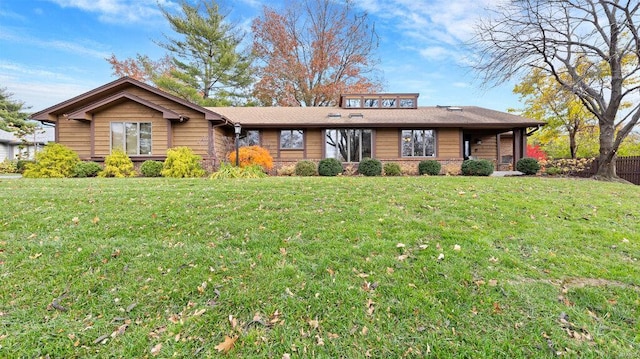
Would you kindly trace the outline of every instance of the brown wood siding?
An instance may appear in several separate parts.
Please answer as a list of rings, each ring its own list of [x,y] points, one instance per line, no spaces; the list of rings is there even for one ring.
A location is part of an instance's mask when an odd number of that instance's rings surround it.
[[[304,150],[281,150],[279,160],[300,160],[304,159]]]
[[[471,155],[478,159],[486,159],[492,161],[496,161],[497,157],[497,139],[495,135],[488,136],[481,136],[475,137],[471,144]],[[480,144],[476,144],[476,138],[481,140],[483,142]]]
[[[77,153],[81,159],[89,159],[91,156],[91,123],[87,121],[68,120],[60,117],[56,126],[57,138],[58,143],[68,147]]]
[[[399,149],[399,143],[400,130],[391,128],[389,129],[374,129],[375,134],[374,137],[375,141],[374,146],[375,147],[374,152],[376,158],[381,159],[393,159],[398,158],[400,154]]]
[[[268,150],[270,154],[274,159],[278,158],[278,152],[279,142],[278,144],[279,136],[279,130],[266,129],[261,131],[261,147],[262,147]]]
[[[513,156],[513,140],[512,136],[506,136],[504,135],[500,137],[500,162],[502,162],[501,160],[503,156]]]
[[[190,117],[190,119],[184,122],[180,123],[176,121],[172,122],[172,147],[183,147],[183,146],[191,148],[195,154],[202,156],[204,158],[208,157],[208,152],[209,130],[208,124],[201,114],[197,114],[197,116]]]
[[[323,131],[319,129],[310,129],[305,131],[305,136],[306,144],[305,142],[306,156],[307,159],[323,159],[322,147],[323,149],[322,143],[324,139],[323,136]]]
[[[437,147],[436,154],[438,159],[444,159],[461,158],[461,133],[460,129],[454,128],[443,128],[436,130],[436,135]]]
[[[109,155],[111,149],[110,138],[111,132],[110,128],[112,122],[150,122],[152,133],[152,155],[162,156],[166,155],[167,145],[167,131],[168,121],[162,117],[161,113],[133,101],[127,101],[98,112],[94,113],[93,117],[94,125],[94,156],[100,157]]]
[[[222,128],[218,127],[213,127],[213,135],[215,154],[217,158],[216,165],[218,165],[222,162],[227,161],[227,156],[233,144],[228,136]]]

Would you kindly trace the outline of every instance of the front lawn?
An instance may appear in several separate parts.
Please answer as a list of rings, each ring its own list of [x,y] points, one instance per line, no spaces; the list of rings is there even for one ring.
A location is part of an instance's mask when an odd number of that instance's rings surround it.
[[[583,180],[530,178],[390,177],[274,178],[250,180],[158,179],[76,179],[54,180],[0,179],[0,357],[51,358],[94,357],[208,357],[212,356],[286,358],[480,357],[638,357],[640,342],[640,187]]]

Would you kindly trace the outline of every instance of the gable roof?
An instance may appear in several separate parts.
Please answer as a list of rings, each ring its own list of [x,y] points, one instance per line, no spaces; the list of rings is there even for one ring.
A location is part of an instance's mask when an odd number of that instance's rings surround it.
[[[51,122],[50,116],[53,116],[73,113],[77,118],[79,110],[86,109],[94,109],[106,105],[105,100],[110,98],[114,101],[119,100],[124,100],[122,96],[118,97],[117,94],[121,93],[125,93],[127,88],[134,86],[145,90],[203,114],[206,120],[219,120],[222,118],[217,114],[207,109],[154,87],[129,77],[123,77],[70,99],[35,113],[29,117],[34,120]],[[151,108],[151,103],[129,93],[128,98]],[[166,113],[162,109],[158,109],[163,115],[174,116],[175,112],[172,114]],[[80,119],[85,119],[83,115]]]
[[[184,117],[171,110],[124,91],[108,97],[84,107],[80,108],[69,114],[66,117],[70,119],[83,120],[91,120],[89,114],[115,103],[128,99],[138,103],[162,113],[164,119],[179,119]]]
[[[239,123],[244,127],[266,128],[271,127],[288,128],[299,127],[426,127],[501,128],[507,129],[539,126],[545,123],[516,115],[474,106],[452,107],[433,106],[410,109],[374,109],[327,107],[209,107],[208,109],[219,114],[225,119],[234,123]]]

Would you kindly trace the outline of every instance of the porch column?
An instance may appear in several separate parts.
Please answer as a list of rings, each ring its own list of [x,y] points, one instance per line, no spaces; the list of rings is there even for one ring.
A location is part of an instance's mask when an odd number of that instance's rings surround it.
[[[521,159],[526,156],[526,128],[518,128],[513,130],[513,168],[516,168],[517,161]]]

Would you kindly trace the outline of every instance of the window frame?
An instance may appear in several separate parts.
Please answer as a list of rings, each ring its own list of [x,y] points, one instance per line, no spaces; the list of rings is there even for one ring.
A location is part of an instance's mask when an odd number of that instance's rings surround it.
[[[244,136],[241,135],[239,139],[239,147],[254,146],[260,146],[261,144],[261,134],[260,130],[256,129],[248,129],[246,130],[241,130],[244,134]],[[255,143],[253,142],[247,142],[247,139],[250,138],[249,133],[251,132],[255,132],[256,139]]]
[[[129,156],[151,156],[153,153],[153,145],[152,122],[113,121],[109,123],[110,143],[110,151],[117,149],[121,149]],[[128,133],[127,129],[132,125],[135,126],[135,140],[136,138],[135,147],[135,153],[130,153],[127,148],[128,140]],[[143,139],[141,135],[141,127],[147,124],[149,128],[148,133],[149,136],[148,141],[148,153],[142,153]],[[114,125],[121,125],[122,144],[114,146]]]
[[[356,163],[360,162],[365,158],[373,158],[374,154],[374,130],[371,128],[328,128],[323,131],[323,145],[324,149],[323,158],[336,158],[342,162],[351,163]],[[340,131],[348,131],[346,147],[347,152],[346,157],[348,157],[343,159],[340,149],[338,147],[337,142],[339,142],[338,134],[343,135]],[[355,157],[351,152],[352,147],[351,140],[356,137],[356,131],[359,131],[357,148],[358,152]],[[369,139],[368,149],[369,155],[365,157],[365,152],[366,152],[363,140],[367,131]],[[336,138],[332,140],[336,143],[333,145],[329,144],[327,138],[330,132],[335,132]],[[334,155],[329,157],[328,152],[329,148],[333,148]]]
[[[278,145],[280,150],[304,150],[305,142],[305,133],[304,129],[282,129],[279,134]],[[295,133],[299,133],[300,138],[299,143],[301,145],[294,147],[288,147],[283,146],[283,133],[287,133],[288,132],[291,139],[292,139]],[[290,140],[291,144],[293,145],[295,141]]]
[[[400,154],[402,158],[433,158],[437,157],[437,133],[435,129],[400,129]],[[423,139],[422,148],[422,154],[415,155],[416,149],[414,142],[416,132],[420,132]],[[411,154],[405,154],[405,133],[410,130],[410,134],[411,144],[410,146],[411,150]],[[432,150],[432,154],[428,155],[427,152],[427,136],[424,135],[427,131],[431,132],[431,136],[433,140]]]

